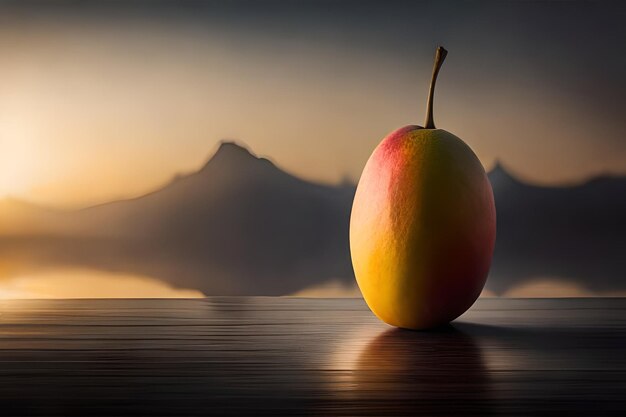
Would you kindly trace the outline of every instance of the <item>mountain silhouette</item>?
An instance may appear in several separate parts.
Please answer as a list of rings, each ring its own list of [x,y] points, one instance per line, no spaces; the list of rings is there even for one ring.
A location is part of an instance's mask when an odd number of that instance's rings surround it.
[[[531,278],[555,278],[570,281],[592,291],[613,291],[626,289],[626,192],[626,178],[603,176],[595,178],[582,184],[562,187],[543,187],[527,184],[515,178],[500,163],[489,174],[495,197],[497,213],[497,241],[488,286],[498,294]]]
[[[197,172],[177,176],[162,188],[141,197],[113,202],[78,210],[53,210],[13,200],[0,202],[0,255],[25,265],[50,266],[81,266],[146,275],[162,279],[174,285],[195,288],[212,295],[284,295],[330,281],[354,283],[348,244],[349,215],[355,190],[354,184],[329,185],[315,184],[290,175],[267,159],[256,156],[243,146],[223,141],[207,163]],[[489,174],[496,200],[498,232],[494,260],[487,287],[499,294],[530,279],[548,277],[569,280],[590,290],[609,291],[626,289],[624,277],[626,245],[626,178],[600,177],[580,185],[565,187],[543,187],[527,184],[509,173],[500,163]]]
[[[223,142],[210,160],[199,171],[189,175],[179,175],[163,188],[139,198],[113,202],[72,212],[55,213],[54,225],[42,228],[41,232],[15,238],[12,244],[30,248],[30,262],[68,264],[119,270],[158,277],[175,284],[199,289],[207,294],[242,295],[248,294],[271,295],[289,294],[321,281],[338,278],[350,280],[352,276],[349,252],[348,235],[349,216],[354,187],[320,185],[301,180],[279,169],[269,160],[257,157],[241,146],[231,142]],[[0,250],[10,244],[4,239],[0,244]]]

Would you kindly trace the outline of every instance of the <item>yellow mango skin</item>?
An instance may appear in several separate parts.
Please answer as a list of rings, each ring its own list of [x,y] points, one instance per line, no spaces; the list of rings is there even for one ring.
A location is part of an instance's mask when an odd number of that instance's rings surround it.
[[[492,189],[483,167],[469,146],[452,134],[442,129],[425,129],[418,126],[407,126],[390,133],[376,148],[365,166],[356,191],[350,219],[350,244],[352,261],[358,285],[367,304],[375,315],[390,325],[412,329],[427,329],[448,323],[466,311],[475,301],[483,289],[492,259],[496,233],[496,215]]]

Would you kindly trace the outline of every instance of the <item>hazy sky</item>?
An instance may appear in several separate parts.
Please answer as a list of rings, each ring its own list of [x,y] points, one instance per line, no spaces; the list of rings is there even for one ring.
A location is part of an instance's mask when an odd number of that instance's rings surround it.
[[[458,135],[471,145],[488,169],[497,157],[517,175],[541,183],[575,182],[600,173],[626,174],[626,54],[626,8],[618,2],[444,2],[354,1],[92,2],[0,2],[0,196],[12,195],[54,205],[85,204],[141,193],[160,184],[176,173],[199,169],[221,139],[238,139],[295,174],[316,180],[339,181],[344,176],[356,181],[371,151],[386,133],[407,124],[423,124],[427,89],[435,47],[440,43],[450,51],[438,82],[435,112],[437,125]]]

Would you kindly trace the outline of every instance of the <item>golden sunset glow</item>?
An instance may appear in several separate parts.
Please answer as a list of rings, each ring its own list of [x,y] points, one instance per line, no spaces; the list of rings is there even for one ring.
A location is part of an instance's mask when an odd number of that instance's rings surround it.
[[[529,282],[519,285],[509,290],[503,294],[504,297],[513,298],[572,298],[579,297],[622,297],[626,296],[626,291],[591,291],[579,285],[569,282],[565,279],[553,278],[543,278],[539,279],[530,279]]]
[[[307,288],[292,294],[290,296],[294,297],[309,298],[314,298],[318,297],[327,298],[361,298],[362,296],[360,290],[354,283],[346,284],[339,281],[329,281],[331,282],[324,283]]]
[[[56,270],[47,270],[21,274],[8,278],[0,278],[0,298],[22,299],[61,298],[201,298],[205,296],[199,291],[188,289],[175,288],[163,282],[153,278],[122,273],[109,273],[104,271],[76,268],[65,268]]]

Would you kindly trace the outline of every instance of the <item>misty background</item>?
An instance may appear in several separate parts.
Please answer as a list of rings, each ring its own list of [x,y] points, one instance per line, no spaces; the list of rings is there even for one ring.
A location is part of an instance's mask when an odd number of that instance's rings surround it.
[[[434,48],[442,43],[450,52],[440,76],[435,107],[438,126],[458,135],[475,150],[492,179],[498,214],[498,233],[494,262],[485,295],[623,295],[626,214],[625,58],[625,8],[618,2],[469,2],[235,1],[224,2],[170,1],[0,1],[0,297],[99,295],[198,296],[203,294],[324,295],[356,295],[347,242],[348,218],[354,187],[370,152],[387,133],[406,124],[422,124]]]

